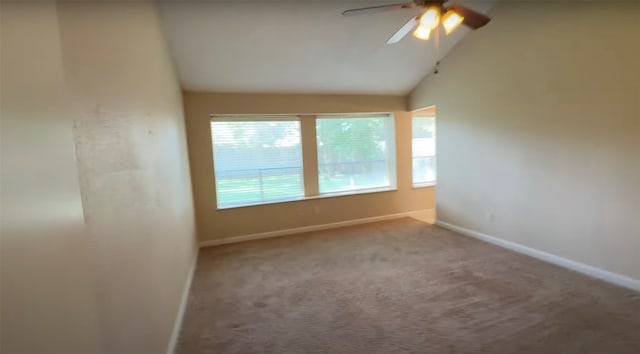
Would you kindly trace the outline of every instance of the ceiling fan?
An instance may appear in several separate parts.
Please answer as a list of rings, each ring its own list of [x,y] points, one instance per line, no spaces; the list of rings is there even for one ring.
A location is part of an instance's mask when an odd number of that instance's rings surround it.
[[[413,2],[374,6],[347,10],[342,13],[343,16],[349,16],[382,12],[393,10],[409,9],[414,8],[422,8],[426,9],[409,20],[387,40],[387,44],[397,43],[413,30],[414,37],[424,40],[429,40],[432,31],[437,31],[441,23],[447,35],[455,30],[461,23],[474,30],[487,24],[491,19],[485,15],[477,12],[461,5],[455,4],[445,7],[444,4],[447,0],[414,0]]]

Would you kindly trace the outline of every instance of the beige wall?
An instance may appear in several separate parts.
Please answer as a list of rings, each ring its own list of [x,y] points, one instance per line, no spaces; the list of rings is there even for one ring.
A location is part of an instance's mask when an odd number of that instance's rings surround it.
[[[72,132],[73,117],[70,113],[70,99],[65,84],[55,3],[20,5],[2,3],[0,10],[0,205],[0,277],[1,325],[0,353],[94,353],[100,350],[99,316],[95,294],[95,270],[93,266],[90,241],[86,235]]]
[[[165,45],[155,8],[152,4],[48,3],[26,4],[2,3],[2,353],[160,353],[166,351],[187,277],[195,256],[195,234],[181,95]]]
[[[640,4],[598,4],[571,5],[520,3],[501,3],[492,12],[493,21],[486,27],[469,35],[442,61],[440,74],[426,77],[410,95],[410,107],[418,107],[435,104],[438,111],[438,189],[437,208],[439,220],[508,240],[640,280],[640,225],[637,220],[640,213],[640,37]]]
[[[410,113],[406,113],[406,103],[404,97],[374,96],[289,95],[279,94],[258,95],[250,94],[222,94],[185,92],[184,96],[190,159],[199,235],[201,241],[344,221],[434,208],[434,188],[413,189],[411,185],[411,157]],[[351,112],[395,112],[396,123],[397,163],[398,190],[394,191],[272,204],[221,210],[216,210],[216,201],[210,130],[210,114],[280,114],[347,113]]]

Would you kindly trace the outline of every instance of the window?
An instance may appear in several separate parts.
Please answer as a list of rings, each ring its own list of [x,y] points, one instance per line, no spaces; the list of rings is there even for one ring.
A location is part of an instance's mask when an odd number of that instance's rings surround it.
[[[383,188],[395,188],[395,158],[394,123],[392,117],[387,115],[368,117],[317,117],[316,122],[317,151],[318,159],[318,181],[320,194]]]
[[[300,123],[297,117],[251,118],[234,118],[211,121],[217,204],[219,208],[225,208],[269,202],[298,199],[304,197]]]
[[[390,114],[370,114],[366,115],[304,116],[304,122],[298,116],[212,116],[211,127],[217,208],[221,209],[329,196],[391,190],[396,188],[395,146],[394,117]]]
[[[415,187],[433,185],[436,180],[436,174],[435,127],[435,118],[417,117],[412,117],[412,181]]]

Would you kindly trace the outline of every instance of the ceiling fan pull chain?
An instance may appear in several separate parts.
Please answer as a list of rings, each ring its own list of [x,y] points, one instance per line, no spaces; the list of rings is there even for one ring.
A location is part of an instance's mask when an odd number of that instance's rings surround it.
[[[440,57],[439,50],[439,38],[440,32],[439,27],[436,27],[435,32],[434,40],[436,61],[434,70],[434,74],[438,74],[439,70],[439,66],[440,62],[439,61]]]

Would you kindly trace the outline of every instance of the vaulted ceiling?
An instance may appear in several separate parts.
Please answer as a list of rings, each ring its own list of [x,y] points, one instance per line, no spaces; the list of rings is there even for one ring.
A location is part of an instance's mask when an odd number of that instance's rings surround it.
[[[350,17],[341,17],[341,12],[347,9],[389,3],[391,1],[319,1],[307,0],[287,1],[277,0],[238,1],[180,2],[161,2],[161,14],[172,55],[176,63],[179,77],[184,90],[216,92],[370,94],[405,95],[428,73],[433,69],[436,61],[434,41],[421,41],[409,35],[399,43],[387,46],[386,41],[403,23],[416,14],[419,10],[411,9]],[[442,35],[440,42],[440,57],[444,56],[452,46],[471,31],[461,27],[449,36]],[[486,13],[497,0],[484,1],[452,1]]]

